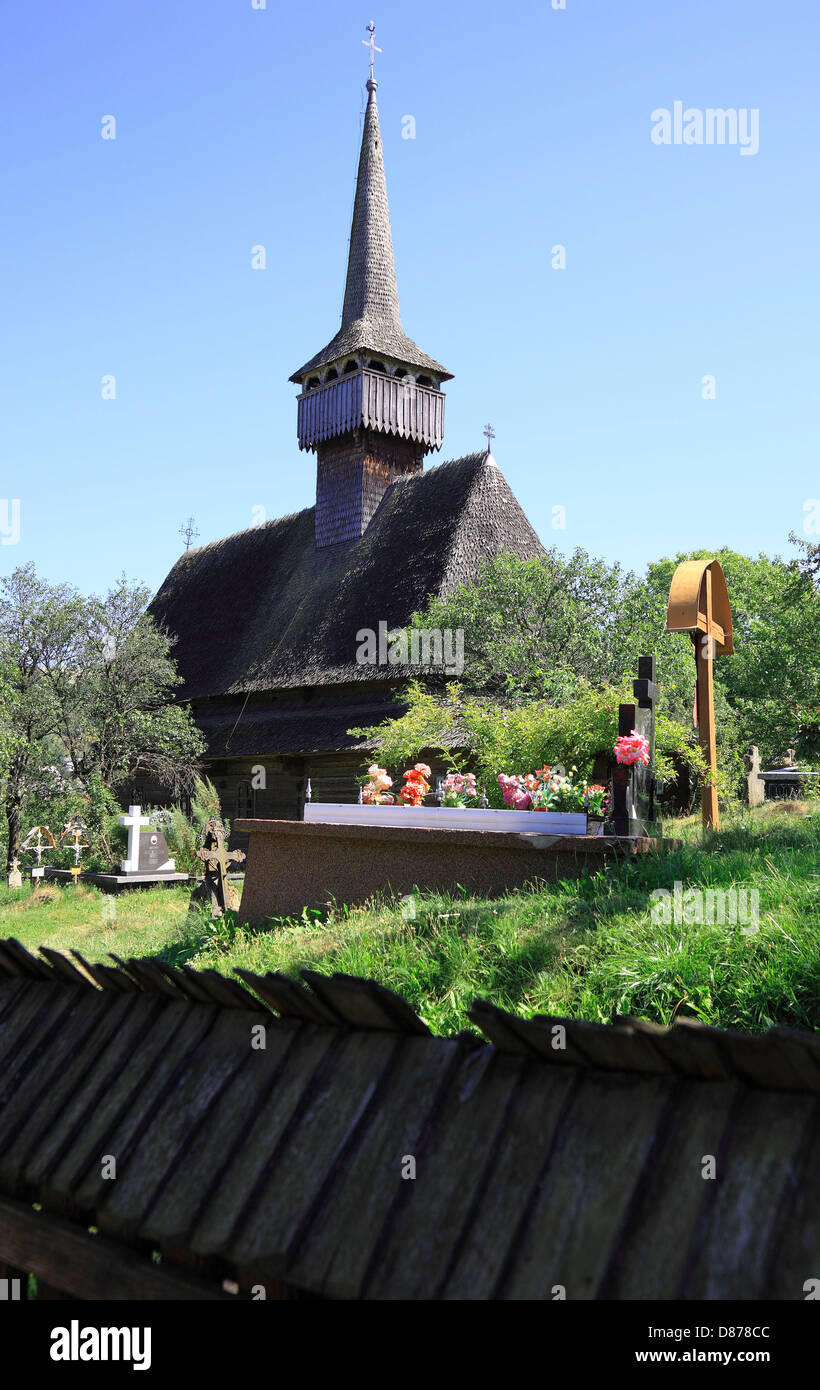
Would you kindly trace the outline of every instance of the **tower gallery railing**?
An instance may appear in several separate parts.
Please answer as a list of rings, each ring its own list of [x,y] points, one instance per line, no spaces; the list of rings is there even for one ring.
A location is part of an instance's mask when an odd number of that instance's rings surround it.
[[[360,370],[304,392],[298,398],[298,441],[301,449],[310,450],[319,442],[358,428],[371,428],[421,442],[429,448],[440,449],[443,439],[444,417],[444,396],[442,392],[368,369]]]

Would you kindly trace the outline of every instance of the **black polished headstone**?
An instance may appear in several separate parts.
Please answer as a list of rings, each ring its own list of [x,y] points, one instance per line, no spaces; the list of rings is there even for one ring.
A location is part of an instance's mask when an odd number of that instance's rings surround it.
[[[173,868],[165,868],[171,858],[165,838],[161,831],[152,827],[140,831],[138,873],[174,872]]]

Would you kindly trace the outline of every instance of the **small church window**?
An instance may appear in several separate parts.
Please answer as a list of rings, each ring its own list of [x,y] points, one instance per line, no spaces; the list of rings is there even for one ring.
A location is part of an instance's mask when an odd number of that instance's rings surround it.
[[[359,364],[355,361],[348,361],[345,365],[344,370],[344,374],[348,374],[353,373],[359,370]]]
[[[239,782],[236,795],[236,818],[253,818],[255,813],[255,793],[250,781]]]

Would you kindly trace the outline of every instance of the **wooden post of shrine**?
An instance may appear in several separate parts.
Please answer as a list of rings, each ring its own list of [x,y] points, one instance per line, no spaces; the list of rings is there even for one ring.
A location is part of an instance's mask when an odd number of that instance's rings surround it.
[[[700,744],[709,774],[709,780],[703,783],[701,791],[702,819],[704,827],[719,828],[719,816],[716,778],[717,770],[713,667],[715,648],[715,638],[713,634],[713,620],[712,571],[707,568],[704,575],[704,608],[706,620],[706,630],[695,637],[696,666],[697,714]]]
[[[707,771],[701,787],[702,824],[705,829],[719,829],[719,818],[716,779],[717,768],[714,700],[713,662],[716,655],[732,654],[733,650],[732,618],[725,578],[719,562],[687,561],[678,566],[673,577],[669,598],[667,631],[688,632],[694,644],[696,665],[696,694],[693,721],[698,727],[700,743]]]

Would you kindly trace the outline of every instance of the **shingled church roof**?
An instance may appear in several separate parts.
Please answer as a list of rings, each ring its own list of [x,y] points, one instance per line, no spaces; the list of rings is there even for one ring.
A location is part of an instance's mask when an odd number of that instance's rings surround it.
[[[365,115],[353,216],[341,327],[330,343],[289,378],[298,383],[304,374],[362,350],[391,357],[410,366],[425,368],[434,372],[442,379],[450,379],[452,374],[421,350],[405,334],[401,325],[376,92],[377,83],[371,80],[367,83],[369,96]]]
[[[505,551],[527,558],[545,553],[543,548],[492,457],[480,452],[392,482],[362,538],[316,550],[312,507],[182,554],[153,601],[150,611],[177,638],[173,653],[184,680],[182,699],[403,677],[414,673],[397,666],[381,668],[356,663],[357,631],[386,622],[389,628],[405,625],[430,595],[445,595],[477,573],[481,558]]]

